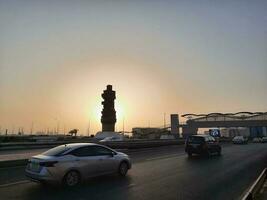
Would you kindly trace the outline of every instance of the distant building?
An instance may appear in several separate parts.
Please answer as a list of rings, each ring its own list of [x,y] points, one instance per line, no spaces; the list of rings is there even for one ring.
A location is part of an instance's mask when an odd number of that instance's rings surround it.
[[[220,129],[221,137],[228,137],[232,138],[236,136],[242,136],[249,137],[250,135],[250,130],[249,128],[245,128],[241,127],[239,128],[226,128]]]
[[[136,128],[132,128],[132,137],[136,139],[160,139],[161,135],[165,135],[170,133],[171,132],[166,129],[161,128],[139,127],[134,127]]]
[[[103,131],[105,132],[97,132],[95,136],[96,139],[103,139],[109,137],[123,137],[123,135],[117,132],[107,132]]]

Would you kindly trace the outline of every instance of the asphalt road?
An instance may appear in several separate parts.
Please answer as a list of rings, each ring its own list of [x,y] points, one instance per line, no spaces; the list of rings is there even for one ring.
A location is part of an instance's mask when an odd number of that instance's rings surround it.
[[[0,169],[0,181],[6,185],[0,185],[0,199],[30,199],[34,200],[39,199],[101,199],[99,200],[108,199],[151,199],[155,200],[160,199],[196,199],[200,200],[217,199],[238,199],[243,192],[249,187],[260,173],[263,168],[267,166],[267,144],[229,145],[223,145],[223,155],[220,157],[216,156],[208,158],[197,156],[190,158],[187,157],[182,146],[178,146],[160,147],[132,152],[128,152],[131,156],[133,160],[133,167],[125,179],[115,175],[105,176],[91,179],[77,188],[69,189],[58,187],[44,187],[36,183],[25,181],[23,174],[23,168]],[[18,182],[14,184],[9,182]],[[4,174],[8,174],[3,178]]]

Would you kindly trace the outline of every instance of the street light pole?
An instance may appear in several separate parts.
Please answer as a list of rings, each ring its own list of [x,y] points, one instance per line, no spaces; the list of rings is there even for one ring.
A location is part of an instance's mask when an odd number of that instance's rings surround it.
[[[87,132],[89,138],[90,134],[90,121],[89,119],[88,126],[88,134]]]
[[[33,130],[34,122],[32,120],[30,133],[32,135],[33,134]]]
[[[164,128],[166,128],[166,113],[164,113]]]
[[[124,134],[124,116],[123,118],[123,136]]]

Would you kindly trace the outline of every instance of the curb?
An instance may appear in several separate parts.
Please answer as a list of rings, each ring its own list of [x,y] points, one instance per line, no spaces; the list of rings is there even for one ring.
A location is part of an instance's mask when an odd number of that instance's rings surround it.
[[[241,199],[242,200],[254,200],[261,189],[267,177],[267,168],[265,168],[261,173],[260,175],[252,185]]]

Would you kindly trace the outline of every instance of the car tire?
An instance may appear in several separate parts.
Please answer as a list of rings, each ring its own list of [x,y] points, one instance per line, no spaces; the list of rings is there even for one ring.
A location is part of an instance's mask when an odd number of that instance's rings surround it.
[[[192,153],[190,152],[186,153],[188,154],[188,157],[192,157]]]
[[[63,179],[63,184],[68,187],[72,187],[77,186],[80,182],[81,179],[80,174],[79,172],[75,170],[72,170],[67,173],[65,175]]]
[[[126,176],[127,173],[129,168],[127,162],[123,161],[125,162],[121,162],[118,169],[118,172],[120,176]]]

